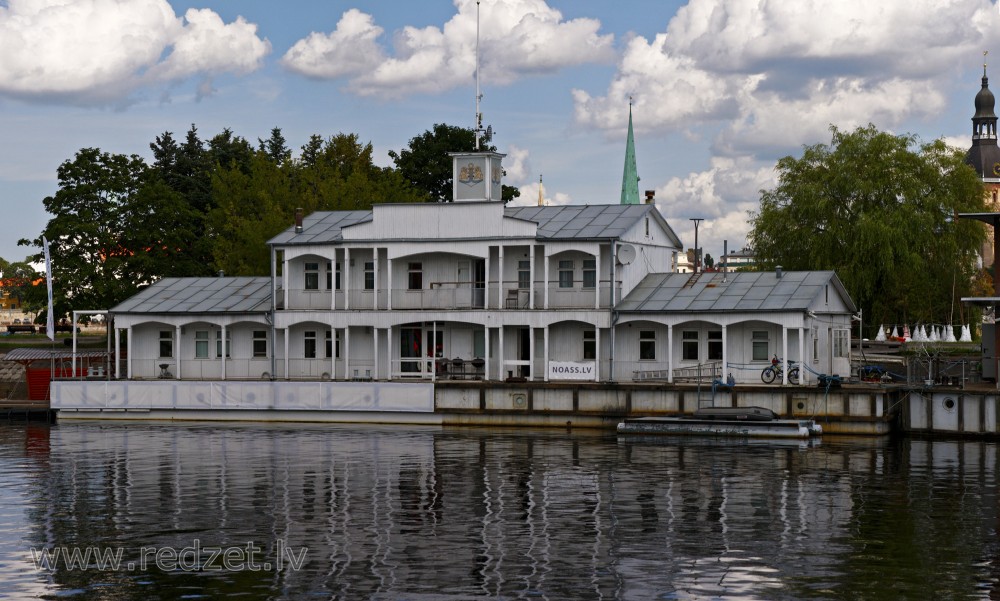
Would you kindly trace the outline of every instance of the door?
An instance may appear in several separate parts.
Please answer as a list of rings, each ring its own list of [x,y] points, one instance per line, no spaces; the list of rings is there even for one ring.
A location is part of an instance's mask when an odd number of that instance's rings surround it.
[[[485,308],[486,277],[485,268],[485,260],[477,260],[474,265],[473,284],[473,306],[477,308]]]
[[[421,358],[423,354],[422,335],[422,331],[420,327],[402,327],[400,330],[400,372],[404,374],[410,374],[417,377],[421,371]]]

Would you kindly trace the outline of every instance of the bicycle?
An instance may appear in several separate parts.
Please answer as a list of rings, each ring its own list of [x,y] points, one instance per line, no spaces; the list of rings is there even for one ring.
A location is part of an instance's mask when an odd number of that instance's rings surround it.
[[[769,384],[773,383],[777,379],[781,380],[784,369],[781,362],[775,355],[772,359],[771,364],[763,369],[761,373],[761,378],[764,383]],[[799,366],[795,365],[793,361],[789,361],[790,367],[788,371],[788,381],[793,384],[798,384],[800,375]]]

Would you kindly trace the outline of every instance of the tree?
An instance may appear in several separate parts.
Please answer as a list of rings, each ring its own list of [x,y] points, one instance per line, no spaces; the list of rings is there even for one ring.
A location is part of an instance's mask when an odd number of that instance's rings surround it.
[[[4,294],[17,301],[17,305],[26,313],[35,313],[45,308],[47,301],[47,293],[44,284],[44,274],[40,274],[27,260],[20,262],[10,262],[0,259],[0,269],[2,269],[2,277],[0,277],[0,285]]]
[[[789,270],[836,270],[855,302],[864,310],[866,323],[911,321],[950,321],[955,299],[967,293],[976,274],[975,259],[984,237],[984,227],[974,220],[956,218],[956,213],[984,211],[984,190],[975,172],[963,163],[963,153],[938,141],[919,145],[916,137],[879,132],[871,125],[845,133],[832,126],[832,143],[804,147],[802,158],[786,157],[777,162],[778,183],[773,189],[761,191],[760,210],[750,216],[751,232],[747,235],[760,268],[768,269],[780,265]]]
[[[149,274],[136,270],[131,260],[133,250],[127,240],[136,234],[126,228],[136,226],[137,220],[128,219],[129,205],[147,176],[147,166],[140,157],[105,153],[95,148],[85,148],[78,152],[73,160],[62,163],[58,169],[59,190],[53,195],[44,199],[43,204],[52,217],[42,232],[49,242],[57,314],[65,314],[72,308],[107,309],[135,293],[140,286],[149,283]],[[40,237],[33,241],[21,240],[19,244],[43,247]],[[40,261],[43,256],[39,253],[30,259]]]
[[[471,129],[443,124],[435,124],[432,129],[411,139],[407,148],[398,152],[388,151],[398,172],[416,188],[427,193],[430,201],[445,202],[452,200],[453,189],[452,160],[448,153],[453,152],[475,152],[475,132]],[[502,189],[502,200],[506,202],[520,196],[519,190],[515,187],[504,185]],[[486,151],[495,151],[497,147],[489,145],[490,139],[481,140],[480,149]]]
[[[704,266],[709,269],[713,268],[715,264],[715,261],[711,254],[706,254],[703,260]]]

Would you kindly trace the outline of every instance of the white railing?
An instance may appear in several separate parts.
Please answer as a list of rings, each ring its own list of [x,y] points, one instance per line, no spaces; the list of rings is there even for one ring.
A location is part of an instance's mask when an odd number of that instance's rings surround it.
[[[332,306],[331,290],[319,290],[287,289],[288,303],[287,309],[292,310],[330,310]]]

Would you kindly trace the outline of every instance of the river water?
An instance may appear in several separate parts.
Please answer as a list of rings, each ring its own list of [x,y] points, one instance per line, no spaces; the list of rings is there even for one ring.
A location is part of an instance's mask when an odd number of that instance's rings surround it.
[[[64,423],[53,425],[0,424],[0,599],[401,599],[987,599],[1000,597],[1000,554],[997,444],[991,442],[827,438],[802,444],[683,438],[619,438],[614,434],[576,431],[455,429],[362,426]]]

